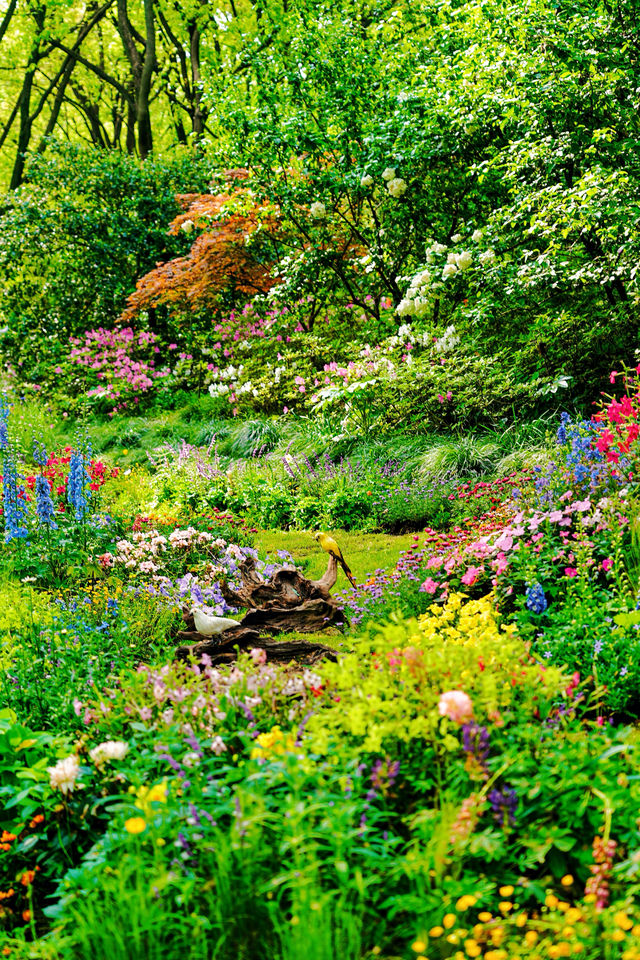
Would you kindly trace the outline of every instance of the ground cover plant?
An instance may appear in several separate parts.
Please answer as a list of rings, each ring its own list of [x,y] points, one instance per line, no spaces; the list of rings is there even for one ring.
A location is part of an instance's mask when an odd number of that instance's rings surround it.
[[[7,4],[0,21],[4,62],[0,84],[0,452],[0,955],[18,960],[374,960],[640,959],[640,370],[638,351],[638,16],[634,0],[458,0],[266,0],[203,6],[108,1],[100,7]],[[191,647],[194,608],[212,625],[241,619],[270,576],[280,569],[283,583],[318,581],[332,570],[319,530],[335,537],[354,580],[339,565],[330,603],[340,625],[275,637],[316,653],[280,663],[262,629],[245,649],[213,633],[205,646]]]

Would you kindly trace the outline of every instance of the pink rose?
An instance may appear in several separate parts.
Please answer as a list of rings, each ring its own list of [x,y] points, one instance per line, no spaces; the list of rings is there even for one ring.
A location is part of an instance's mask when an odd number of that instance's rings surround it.
[[[457,723],[462,724],[470,721],[473,717],[473,708],[471,699],[465,692],[458,690],[451,690],[443,693],[440,697],[438,705],[438,709],[441,716],[445,716]]]
[[[578,572],[576,568],[574,567],[565,567],[564,571],[565,575],[569,578],[573,578],[577,576]]]
[[[613,565],[613,557],[609,557],[602,561],[602,568],[605,572],[611,569]]]

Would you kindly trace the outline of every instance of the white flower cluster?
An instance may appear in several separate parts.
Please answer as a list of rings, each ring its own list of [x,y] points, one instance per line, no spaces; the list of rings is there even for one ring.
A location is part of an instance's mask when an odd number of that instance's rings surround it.
[[[459,271],[463,271],[469,268],[473,262],[473,256],[470,251],[464,251],[459,253],[454,252],[450,252],[447,257],[447,261],[442,271],[442,279],[444,280],[454,275]]]
[[[393,167],[387,167],[382,173],[382,178],[385,182],[389,195],[396,199],[402,197],[408,188],[406,181],[397,176],[397,170]],[[361,177],[360,184],[362,188],[367,189],[373,185],[375,181],[373,176],[367,173]]]
[[[451,353],[460,342],[460,338],[457,334],[454,325],[450,325],[445,330],[442,336],[435,341],[434,346],[435,352],[439,354]]]
[[[420,270],[411,280],[405,296],[396,308],[396,313],[400,316],[408,316],[423,317],[429,312],[432,302],[443,282],[472,267],[474,262],[474,254],[468,249],[460,251],[450,251],[447,245],[434,241],[427,250],[426,267]],[[488,249],[477,255],[478,264],[484,265],[495,259],[494,250]],[[471,241],[478,244],[482,239],[483,233],[482,229],[475,229],[471,235]],[[457,233],[451,237],[452,244],[460,244],[464,239],[463,234]],[[446,261],[440,269],[438,258],[446,253]]]
[[[73,791],[79,771],[79,761],[77,755],[73,754],[61,760],[55,766],[47,768],[51,789],[58,789],[65,797]]]
[[[217,397],[225,395],[231,392],[237,396],[250,393],[254,396],[257,396],[259,391],[255,388],[250,380],[243,383],[240,383],[244,367],[241,363],[237,368],[233,364],[227,367],[212,373],[213,381],[207,389],[212,397]]]
[[[105,741],[89,751],[89,756],[96,766],[100,766],[108,760],[122,760],[128,751],[128,744],[123,741]]]
[[[316,201],[310,205],[310,212],[312,216],[316,219],[324,219],[326,216],[326,209],[325,204],[319,201]]]
[[[426,315],[431,308],[433,297],[431,288],[432,280],[431,271],[427,268],[414,276],[404,298],[396,308],[396,313],[400,316],[412,316],[421,317]]]

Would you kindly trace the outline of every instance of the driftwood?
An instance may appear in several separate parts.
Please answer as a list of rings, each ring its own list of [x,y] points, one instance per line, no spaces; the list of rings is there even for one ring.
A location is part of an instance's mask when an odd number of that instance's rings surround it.
[[[187,629],[179,632],[176,638],[183,643],[176,651],[177,659],[199,658],[205,653],[216,663],[230,662],[236,658],[238,648],[243,651],[259,647],[265,650],[268,661],[314,663],[325,657],[335,660],[336,654],[331,648],[318,643],[299,640],[276,643],[269,635],[289,632],[302,633],[317,633],[331,626],[342,626],[345,622],[344,612],[329,594],[337,579],[337,562],[330,555],[326,572],[320,580],[310,582],[299,571],[284,567],[277,569],[266,582],[256,570],[254,558],[246,558],[239,567],[242,585],[235,591],[223,585],[222,594],[229,604],[248,609],[239,625],[213,637],[206,637],[196,631],[192,614],[187,611],[182,615]]]

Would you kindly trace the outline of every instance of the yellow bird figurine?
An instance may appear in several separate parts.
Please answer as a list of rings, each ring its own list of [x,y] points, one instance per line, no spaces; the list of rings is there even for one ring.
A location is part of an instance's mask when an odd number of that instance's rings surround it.
[[[344,559],[341,549],[335,540],[326,533],[320,531],[314,534],[314,538],[325,551],[335,558],[342,568],[345,574],[354,588],[356,588],[357,584],[349,567]]]

